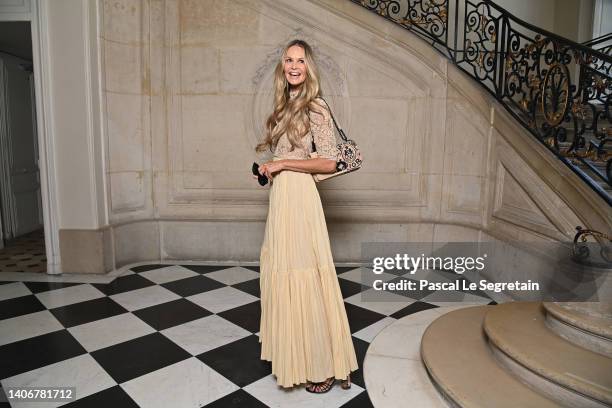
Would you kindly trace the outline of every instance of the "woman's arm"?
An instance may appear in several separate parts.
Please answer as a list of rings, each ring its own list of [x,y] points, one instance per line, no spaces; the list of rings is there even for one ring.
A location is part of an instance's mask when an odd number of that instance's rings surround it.
[[[262,164],[259,168],[260,174],[264,175],[270,179],[272,179],[275,174],[283,170],[287,170],[306,173],[332,173],[336,171],[336,161],[331,159],[321,158],[315,158],[311,159],[286,159],[274,161]]]

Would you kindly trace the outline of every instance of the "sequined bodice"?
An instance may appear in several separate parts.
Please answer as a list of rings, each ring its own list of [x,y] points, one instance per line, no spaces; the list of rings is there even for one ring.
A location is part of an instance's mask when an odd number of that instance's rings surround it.
[[[315,101],[322,107],[321,112],[310,111],[310,123],[311,131],[302,138],[302,146],[296,146],[292,151],[292,146],[285,134],[280,137],[274,151],[274,159],[308,159],[312,150],[312,146],[313,136],[318,157],[324,158],[335,159],[337,155],[336,141],[332,119],[326,104],[322,99],[318,98]]]

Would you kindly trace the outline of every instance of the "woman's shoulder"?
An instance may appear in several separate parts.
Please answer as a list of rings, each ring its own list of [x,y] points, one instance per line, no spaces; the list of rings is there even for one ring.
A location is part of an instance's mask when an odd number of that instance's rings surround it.
[[[325,101],[321,96],[318,96],[314,98],[314,102],[323,107],[327,109],[327,105]]]
[[[316,109],[313,109],[313,113],[315,113],[319,118],[327,119],[328,116],[329,118],[329,108],[326,103],[322,97],[318,96],[313,100],[317,106]]]

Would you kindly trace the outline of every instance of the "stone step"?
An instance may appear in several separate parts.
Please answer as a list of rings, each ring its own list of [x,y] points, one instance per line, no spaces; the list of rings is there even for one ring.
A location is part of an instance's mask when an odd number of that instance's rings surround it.
[[[503,365],[516,376],[550,397],[573,407],[608,407],[612,405],[612,359],[578,346],[563,339],[546,326],[544,308],[540,302],[511,302],[496,306],[486,315],[483,327],[495,354]]]
[[[612,303],[596,302],[545,302],[543,305],[546,312],[546,325],[558,335],[571,342],[577,345],[606,356],[612,358]]]
[[[546,408],[564,406],[549,399],[525,385],[508,372],[498,363],[489,346],[482,327],[486,312],[500,306],[478,306],[453,311],[438,318],[426,329],[421,341],[421,357],[436,387],[452,405],[464,408]]]

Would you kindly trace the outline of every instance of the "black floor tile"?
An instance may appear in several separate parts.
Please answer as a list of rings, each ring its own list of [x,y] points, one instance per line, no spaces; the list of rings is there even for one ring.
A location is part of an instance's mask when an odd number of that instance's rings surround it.
[[[189,353],[161,334],[157,332],[89,353],[119,384],[191,357]],[[189,301],[185,297],[224,287],[223,283],[205,276],[209,273],[229,268],[232,266],[180,265],[200,275],[159,285],[184,298],[131,312],[158,331],[211,315],[211,312]],[[85,353],[84,349],[66,329],[0,347],[0,378],[8,377]],[[261,346],[255,334],[201,354],[197,358],[242,388],[271,374],[271,363],[260,359]],[[70,327],[129,312],[109,298],[105,297],[49,310],[64,326]],[[138,407],[131,397],[118,385],[65,405],[69,407]],[[151,264],[133,268],[136,274],[119,277],[109,284],[92,284],[108,296],[156,285],[138,273],[165,267],[171,265]],[[257,301],[218,313],[219,316],[253,333],[260,330],[261,302]],[[46,309],[33,294],[0,302],[0,319],[13,317]],[[352,334],[386,317],[362,307],[344,303]],[[205,406],[208,407],[263,407],[267,406],[244,390],[240,389]],[[365,387],[362,370],[368,342],[352,337],[359,368],[350,375],[355,386]],[[35,293],[81,284],[56,282],[24,282],[29,289]],[[354,282],[339,278],[340,289],[344,298],[352,296],[369,288]],[[260,279],[251,279],[231,286],[253,296],[260,297]],[[398,318],[435,306],[418,301],[391,315]],[[365,391],[344,405],[345,408],[373,407]],[[341,274],[357,268],[353,267],[336,267],[337,274]],[[260,273],[259,267],[243,266],[244,268]],[[4,405],[0,400],[0,408]]]
[[[87,323],[117,315],[128,312],[127,310],[111,299],[106,297],[90,300],[52,309],[49,311],[66,327],[70,327],[82,324]]]
[[[382,319],[387,316],[375,312],[344,302],[347,315],[351,332],[354,333]]]
[[[352,270],[355,269],[360,268],[358,267],[352,266],[354,267],[335,267],[336,271],[337,274],[341,274]]]
[[[205,317],[213,313],[185,299],[179,299],[172,301],[163,303],[135,311],[132,313],[157,330],[163,330],[167,328],[172,327],[194,320]]]
[[[261,308],[260,301],[256,301],[239,307],[218,313],[216,314],[227,320],[251,332],[256,334],[260,329]]]
[[[425,310],[438,307],[437,306],[426,302],[417,301],[406,307],[390,315],[392,317],[398,319],[411,314]]]
[[[137,273],[144,272],[151,270],[158,269],[166,267],[171,265],[153,264],[149,264],[147,265],[143,265],[130,268],[130,270]]]
[[[256,297],[260,298],[260,280],[258,279],[253,279],[251,280],[250,280],[233,285],[233,287],[243,291]]]
[[[358,364],[359,369],[351,373],[351,381],[356,384],[365,389],[365,384],[363,376],[363,364],[367,350],[369,346],[369,343],[358,338],[352,337]]]
[[[220,288],[226,286],[220,282],[202,275],[199,275],[162,284],[162,286],[183,297],[187,297],[204,292]]]
[[[347,298],[368,289],[368,287],[355,282],[344,279],[338,279],[342,295],[343,298]]]
[[[8,399],[3,389],[0,384],[0,408],[11,408],[9,402],[8,404]]]
[[[137,408],[140,406],[118,385],[77,400],[61,406],[67,408],[106,408],[110,407],[123,408]]]
[[[95,287],[108,296],[155,285],[155,283],[137,274],[131,274],[125,276],[119,277],[114,280],[108,284],[93,284],[94,288]]]
[[[121,383],[167,366],[191,357],[189,353],[158,332],[151,334],[102,349],[90,353],[95,360],[106,370],[117,383]]]
[[[241,408],[264,408],[269,407],[264,404],[248,393],[241,389],[238,390],[219,399],[205,406],[205,408],[234,408],[232,407]]]
[[[5,378],[19,374],[86,353],[86,351],[70,333],[66,330],[58,331],[0,346],[0,378]]]
[[[212,265],[214,266],[208,265],[180,265],[183,267],[193,271],[201,274],[205,274],[218,271],[221,270],[230,268],[232,266],[226,266]]]
[[[0,301],[0,320],[6,319],[22,315],[41,311],[46,309],[42,303],[33,294],[19,297],[2,301]]]
[[[79,285],[82,283],[57,282],[22,282],[34,293],[39,293],[52,290],[64,288]]]
[[[247,337],[209,351],[197,356],[197,358],[216,371],[239,386],[243,387],[264,377],[271,374],[271,363],[260,359],[261,350],[257,335],[252,335]]]

